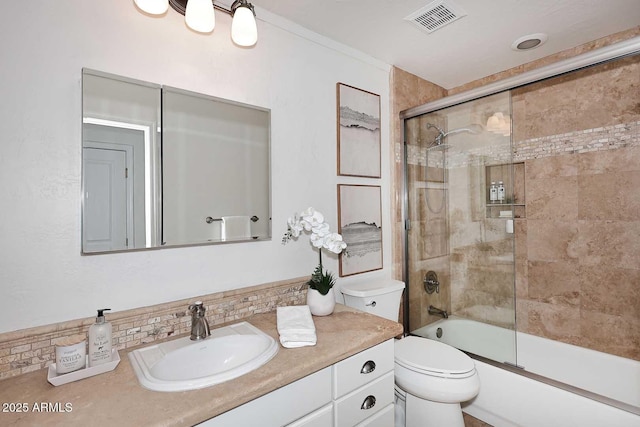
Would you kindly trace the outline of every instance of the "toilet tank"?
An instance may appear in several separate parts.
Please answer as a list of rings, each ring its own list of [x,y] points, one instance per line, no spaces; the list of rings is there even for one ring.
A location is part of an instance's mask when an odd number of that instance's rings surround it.
[[[344,296],[346,305],[363,311],[389,319],[397,322],[399,317],[399,310],[402,293],[406,285],[401,281],[390,279],[371,279],[373,280],[342,284],[341,291]]]

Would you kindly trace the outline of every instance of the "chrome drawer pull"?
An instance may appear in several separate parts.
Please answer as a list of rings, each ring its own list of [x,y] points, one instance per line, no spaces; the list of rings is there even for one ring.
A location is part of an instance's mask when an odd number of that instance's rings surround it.
[[[375,361],[369,360],[363,366],[360,372],[362,374],[368,374],[374,371],[376,367]]]
[[[370,409],[374,407],[376,402],[376,398],[372,395],[370,395],[366,397],[361,406],[361,407],[362,410],[366,410]]]

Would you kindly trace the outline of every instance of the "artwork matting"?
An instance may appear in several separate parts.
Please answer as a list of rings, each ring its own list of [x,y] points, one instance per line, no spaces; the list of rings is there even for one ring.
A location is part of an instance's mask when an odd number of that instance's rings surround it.
[[[381,178],[381,161],[380,96],[376,94],[341,83],[337,83],[337,127],[338,175],[377,178]]]
[[[350,185],[338,184],[338,211],[339,231],[347,245],[346,249],[339,257],[339,276],[343,277],[381,269],[383,268],[382,241],[381,187],[370,185]]]

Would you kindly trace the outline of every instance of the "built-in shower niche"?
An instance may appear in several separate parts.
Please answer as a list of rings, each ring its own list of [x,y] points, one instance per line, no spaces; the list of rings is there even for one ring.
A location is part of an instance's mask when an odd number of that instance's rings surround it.
[[[506,219],[519,218],[526,218],[525,187],[525,165],[523,161],[522,163],[487,165],[485,168],[485,196],[486,214],[487,218],[502,218]],[[504,201],[492,201],[491,190],[492,182],[497,186],[501,181],[504,186]]]

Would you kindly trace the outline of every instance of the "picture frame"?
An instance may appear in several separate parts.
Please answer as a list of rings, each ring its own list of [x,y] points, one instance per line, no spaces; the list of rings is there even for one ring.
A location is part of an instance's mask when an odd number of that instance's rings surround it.
[[[381,178],[381,126],[380,96],[376,94],[341,83],[337,83],[336,87],[337,105],[337,168],[339,176],[351,176],[375,178]]]
[[[339,231],[347,245],[346,250],[339,256],[339,276],[343,277],[381,269],[383,268],[381,187],[373,185],[356,185],[338,184],[338,225]]]

